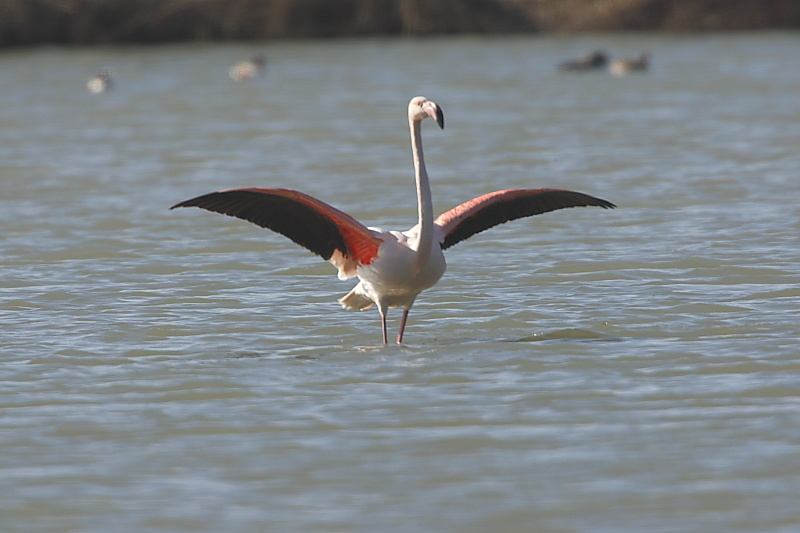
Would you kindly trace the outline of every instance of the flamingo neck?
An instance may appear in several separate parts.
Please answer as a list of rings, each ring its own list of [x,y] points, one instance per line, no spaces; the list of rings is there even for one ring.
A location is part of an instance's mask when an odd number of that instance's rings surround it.
[[[424,160],[421,133],[421,121],[410,120],[412,147],[412,153],[415,171],[418,205],[418,215],[419,241],[417,247],[417,260],[420,265],[426,262],[430,253],[431,246],[433,239],[434,220],[431,190]]]

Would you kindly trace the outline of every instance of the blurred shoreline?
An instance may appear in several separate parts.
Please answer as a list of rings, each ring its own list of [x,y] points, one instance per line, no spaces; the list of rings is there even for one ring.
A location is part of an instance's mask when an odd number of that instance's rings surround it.
[[[58,0],[0,0],[0,46],[143,44],[196,41],[237,41],[375,36],[427,36],[453,34],[563,33],[618,31],[656,31],[687,32],[786,29],[800,29],[800,1],[796,0]]]

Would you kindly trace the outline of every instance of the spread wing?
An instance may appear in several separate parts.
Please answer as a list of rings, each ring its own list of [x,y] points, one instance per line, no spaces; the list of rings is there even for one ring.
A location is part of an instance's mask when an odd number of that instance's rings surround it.
[[[473,199],[453,208],[437,217],[435,223],[442,228],[445,238],[441,249],[446,249],[478,233],[505,222],[569,207],[594,206],[605,208],[617,207],[610,202],[582,193],[568,190],[544,188],[535,189],[511,189],[492,192]]]
[[[347,214],[307,194],[290,189],[253,187],[233,189],[209,193],[175,204],[171,208],[196,206],[215,212],[246,220],[284,235],[296,243],[327,260],[334,262],[345,260],[354,261],[358,264],[370,264],[378,255],[378,249],[382,241],[366,227]]]

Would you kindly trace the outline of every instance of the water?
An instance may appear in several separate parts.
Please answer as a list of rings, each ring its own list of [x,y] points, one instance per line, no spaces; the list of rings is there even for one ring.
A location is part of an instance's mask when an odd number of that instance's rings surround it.
[[[407,532],[792,532],[800,530],[800,360],[798,319],[800,259],[800,79],[794,34],[733,34],[705,36],[610,36],[340,41],[169,47],[6,51],[0,58],[0,262],[0,492],[0,521],[4,532],[278,531]],[[373,225],[404,230],[414,223],[415,205],[405,112],[408,99],[422,93],[444,107],[447,130],[426,123],[423,132],[437,213],[492,189],[543,186],[571,188],[614,201],[619,210],[571,209],[498,227],[448,250],[448,273],[413,308],[404,346],[381,346],[378,314],[343,312],[336,302],[353,284],[337,280],[332,267],[275,233],[197,209],[168,211],[170,204],[211,190],[252,185],[300,188]],[[651,74],[625,77],[557,74],[553,65],[601,46],[614,55],[654,54]],[[225,76],[230,63],[263,50],[270,60],[265,78],[235,85]],[[118,88],[100,96],[86,93],[84,81],[102,67],[113,67]],[[390,314],[390,331],[396,333],[399,311]]]

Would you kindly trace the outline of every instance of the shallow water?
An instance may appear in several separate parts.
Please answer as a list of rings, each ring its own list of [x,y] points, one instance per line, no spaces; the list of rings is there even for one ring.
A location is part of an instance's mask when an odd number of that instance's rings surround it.
[[[800,529],[800,353],[798,349],[800,289],[800,79],[794,34],[642,35],[573,37],[339,41],[143,48],[13,50],[0,55],[0,264],[0,492],[0,519],[6,532],[136,531],[793,532]],[[306,191],[374,226],[407,229],[416,215],[405,108],[417,93],[439,102],[447,117],[444,132],[426,122],[423,134],[437,213],[494,188],[551,186],[579,190],[615,202],[618,210],[570,209],[508,224],[475,237],[447,251],[448,273],[412,309],[404,346],[381,346],[377,312],[345,313],[335,301],[354,284],[337,280],[333,267],[279,236],[244,222],[195,209],[168,211],[176,201],[218,189],[250,185],[290,187]],[[601,46],[616,56],[652,52],[653,68],[647,75],[560,74],[553,65]],[[262,50],[270,60],[265,77],[236,85],[225,76],[229,64]],[[113,68],[118,86],[108,94],[89,95],[85,80],[106,65]],[[400,312],[393,312],[389,328],[395,333]]]

